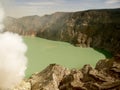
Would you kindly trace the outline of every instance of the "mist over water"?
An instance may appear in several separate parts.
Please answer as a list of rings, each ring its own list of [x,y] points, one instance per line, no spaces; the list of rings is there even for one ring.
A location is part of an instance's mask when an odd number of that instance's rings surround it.
[[[27,50],[27,46],[24,44],[23,40],[20,35],[14,34],[9,32],[1,33],[3,30],[4,26],[2,22],[3,22],[4,17],[5,13],[4,15],[4,8],[3,10],[2,6],[0,2],[0,90],[3,89],[1,90],[12,89],[14,86],[15,88],[15,85],[19,84],[22,79],[23,79],[25,75],[25,71],[27,67],[27,59],[25,55],[25,54]]]

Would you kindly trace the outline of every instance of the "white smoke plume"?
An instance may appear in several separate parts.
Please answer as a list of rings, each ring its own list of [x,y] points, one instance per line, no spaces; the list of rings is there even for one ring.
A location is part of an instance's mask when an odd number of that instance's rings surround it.
[[[0,90],[5,90],[13,88],[15,86],[24,78],[25,74],[26,67],[27,63],[27,59],[25,55],[27,48],[22,39],[19,35],[8,32],[4,33],[0,33]],[[2,22],[4,17],[4,12],[2,7],[0,3],[0,28],[1,32],[3,30],[3,26]]]

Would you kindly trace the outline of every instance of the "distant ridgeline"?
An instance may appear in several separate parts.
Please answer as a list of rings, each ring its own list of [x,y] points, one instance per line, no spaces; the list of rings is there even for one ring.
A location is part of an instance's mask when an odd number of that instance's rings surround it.
[[[21,35],[28,36],[35,36],[52,40],[56,40],[68,42],[73,44],[76,46],[85,47],[89,47],[89,46],[93,47],[100,48],[107,50],[115,54],[118,53],[120,53],[120,8],[116,9],[109,9],[95,10],[91,10],[75,12],[68,12],[70,13],[64,12],[57,12],[51,15],[46,15],[41,17],[36,15],[34,16],[28,16],[16,19],[17,18],[7,17],[4,21],[5,27],[5,31],[9,31],[17,33]]]

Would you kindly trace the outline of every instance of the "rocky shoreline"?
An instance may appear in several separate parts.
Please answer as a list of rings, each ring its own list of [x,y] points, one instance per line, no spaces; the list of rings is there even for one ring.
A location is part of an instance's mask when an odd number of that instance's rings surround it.
[[[54,64],[49,65],[49,66],[42,71],[38,73],[33,74],[30,78],[27,79],[22,81],[20,85],[19,85],[14,89],[12,90],[120,90],[120,57],[118,56],[115,57],[111,59],[106,59],[98,61],[98,62],[94,68],[89,65],[84,65],[83,68],[79,69],[71,69],[71,70],[62,66]]]

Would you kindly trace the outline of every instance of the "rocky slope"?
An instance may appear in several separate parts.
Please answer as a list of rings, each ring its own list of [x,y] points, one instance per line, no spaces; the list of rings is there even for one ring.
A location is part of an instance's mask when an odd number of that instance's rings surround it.
[[[77,46],[83,47],[87,47],[91,46],[92,47],[101,48],[109,51],[113,53],[120,53],[120,34],[119,36],[120,30],[120,9],[103,9],[101,10],[91,10],[76,12],[67,13],[63,12],[58,12],[51,15],[46,15],[42,17],[36,16],[38,15],[33,16],[29,16],[16,19],[14,18],[8,17],[4,20],[5,26],[5,31],[10,31],[18,33],[22,35],[25,35],[36,36],[53,40],[57,40],[64,41],[71,43]]]
[[[42,72],[33,74],[28,80],[23,80],[20,85],[19,85],[14,89],[12,90],[120,90],[120,57],[116,56],[116,57],[109,60],[110,59],[101,60],[97,63],[95,68],[94,68],[89,65],[85,65],[82,69],[76,70],[78,69],[73,69],[71,70],[66,68],[59,65],[53,64],[49,65],[46,69],[45,68]]]

